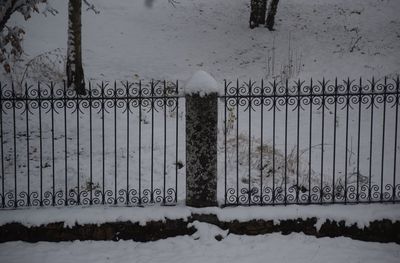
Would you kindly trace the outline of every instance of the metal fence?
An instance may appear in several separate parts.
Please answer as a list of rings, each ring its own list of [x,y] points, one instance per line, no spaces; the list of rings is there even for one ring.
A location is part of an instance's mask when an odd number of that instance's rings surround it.
[[[65,84],[57,85],[52,83],[48,85],[40,83],[33,86],[16,87],[0,83],[1,186],[0,191],[0,208],[12,208],[24,206],[39,206],[109,204],[138,205],[149,203],[173,204],[178,200],[178,175],[182,167],[180,159],[180,128],[182,115],[179,103],[178,83],[154,81],[149,83],[135,82],[103,82],[96,84],[88,83],[86,95],[78,95],[72,90],[66,88]]]
[[[398,156],[400,152],[398,128],[399,116],[399,77],[395,79],[347,80],[296,81],[292,83],[241,81],[225,82],[225,96],[220,96],[224,101],[224,120],[223,153],[225,205],[313,204],[344,203],[400,202],[400,174],[397,168],[400,164]]]
[[[0,208],[14,208],[24,206],[57,206],[107,204],[115,205],[174,204],[186,197],[185,98],[179,90],[178,82],[154,81],[148,83],[138,82],[88,83],[86,95],[79,95],[62,84],[39,84],[32,86],[17,87],[0,83],[0,113],[1,167]],[[400,202],[400,175],[398,171],[400,150],[398,129],[400,96],[400,82],[398,77],[394,79],[348,80],[299,81],[280,83],[272,81],[225,81],[225,90],[219,95],[218,190],[220,205],[263,205]]]

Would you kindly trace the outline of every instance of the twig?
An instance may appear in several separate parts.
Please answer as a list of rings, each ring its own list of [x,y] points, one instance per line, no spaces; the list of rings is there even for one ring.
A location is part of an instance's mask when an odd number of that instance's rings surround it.
[[[86,4],[87,8],[86,10],[88,11],[91,10],[96,14],[98,14],[101,12],[97,10],[94,4],[89,3],[88,0],[84,0],[82,1]]]
[[[350,49],[350,53],[353,52],[356,47],[358,42],[360,41],[362,37],[360,36],[359,36],[351,47]]]
[[[176,0],[168,0],[169,3],[174,7],[175,7],[177,6],[175,5],[180,3]]]

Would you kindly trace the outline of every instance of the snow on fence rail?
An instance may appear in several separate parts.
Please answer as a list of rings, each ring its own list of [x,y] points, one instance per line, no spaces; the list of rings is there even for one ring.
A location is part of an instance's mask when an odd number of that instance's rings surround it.
[[[149,82],[114,82],[88,83],[86,95],[79,95],[59,83],[28,85],[18,90],[12,85],[1,83],[0,102],[1,167],[0,208],[13,208],[23,206],[46,206],[108,204],[115,205],[174,204],[185,199],[187,186],[186,177],[188,166],[186,162],[187,128],[185,116],[188,94],[182,95],[178,82],[153,81]],[[218,148],[217,194],[219,205],[257,205],[400,202],[400,195],[398,114],[400,99],[399,77],[393,79],[300,81],[281,83],[266,81],[227,81],[214,98],[219,103],[210,103],[218,113]],[[203,129],[200,124],[193,129]]]

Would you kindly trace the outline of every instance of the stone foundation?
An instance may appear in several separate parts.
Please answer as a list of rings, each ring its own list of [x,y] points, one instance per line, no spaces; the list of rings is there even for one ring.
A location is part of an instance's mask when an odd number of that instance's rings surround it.
[[[196,232],[195,227],[188,227],[188,224],[194,221],[204,222],[216,225],[223,229],[228,229],[230,234],[245,235],[255,235],[279,232],[285,235],[294,232],[300,232],[318,237],[337,237],[342,236],[364,241],[385,242],[394,242],[400,245],[400,221],[393,222],[385,219],[371,222],[368,227],[359,227],[355,224],[347,227],[344,221],[336,222],[337,221],[326,220],[319,229],[316,228],[317,218],[295,219],[274,221],[272,220],[252,220],[247,222],[231,221],[228,222],[220,221],[216,215],[208,214],[193,214],[186,220],[181,219],[161,221],[150,221],[143,225],[133,222],[111,222],[98,225],[92,224],[76,225],[72,227],[65,227],[63,222],[52,223],[47,225],[27,227],[19,223],[13,223],[0,226],[0,242],[16,241],[18,240],[30,242],[47,241],[51,241],[55,242],[62,241],[85,240],[131,240],[143,242],[151,241],[184,235],[190,235]]]

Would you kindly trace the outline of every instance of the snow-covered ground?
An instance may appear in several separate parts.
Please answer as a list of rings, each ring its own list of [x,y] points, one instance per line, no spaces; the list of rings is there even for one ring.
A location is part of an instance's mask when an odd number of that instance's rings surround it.
[[[83,13],[83,25],[82,29],[84,70],[88,79],[124,80],[131,79],[188,79],[195,70],[201,69],[211,73],[220,81],[224,79],[273,77],[286,76],[297,78],[345,77],[372,76],[380,77],[400,73],[400,7],[397,0],[355,0],[351,1],[341,0],[290,0],[279,3],[275,32],[271,32],[262,27],[250,30],[248,26],[249,14],[249,0],[189,0],[181,1],[173,7],[167,0],[156,0],[151,8],[147,8],[142,1],[118,0],[96,0],[95,5],[101,13],[97,15],[90,11]],[[63,60],[57,55],[65,55],[67,42],[67,0],[52,0],[53,5],[60,13],[55,16],[35,15],[26,23],[20,15],[14,16],[10,24],[24,25],[26,33],[24,45],[26,54],[24,63],[44,53],[57,49],[50,56],[50,60],[60,61],[60,67],[54,66],[49,70],[63,76]],[[291,74],[285,69],[292,64]],[[26,74],[35,75],[33,71]]]
[[[398,0],[288,0],[279,2],[275,32],[262,28],[248,29],[249,0],[182,0],[174,7],[165,0],[156,0],[151,8],[147,8],[142,1],[120,0],[95,0],[99,14],[83,11],[83,61],[86,79],[97,81],[167,79],[184,83],[196,70],[205,70],[217,79],[222,91],[224,79],[294,79],[351,78],[392,77],[400,72],[400,6]],[[127,241],[111,242],[86,242],[36,243],[12,242],[0,244],[0,262],[232,262],[399,262],[399,245],[362,242],[343,238],[316,238],[298,234],[285,235],[275,234],[252,237],[229,235],[213,226],[195,222],[198,234],[145,243]],[[6,158],[3,195],[15,188],[26,193],[29,179],[32,191],[38,192],[39,182],[43,180],[44,191],[60,191],[68,183],[67,192],[74,197],[79,172],[82,191],[99,190],[102,186],[102,172],[106,175],[106,191],[115,188],[138,189],[138,124],[142,123],[143,188],[149,188],[153,180],[150,176],[150,145],[151,133],[149,112],[144,113],[140,121],[137,107],[127,120],[132,124],[131,135],[127,134],[126,115],[119,109],[117,113],[117,148],[113,146],[114,125],[113,112],[105,115],[105,152],[101,148],[101,114],[96,109],[93,125],[96,142],[93,148],[93,185],[89,185],[89,155],[88,114],[80,114],[81,146],[77,145],[76,111],[67,109],[68,134],[64,134],[64,121],[62,114],[55,122],[55,168],[51,162],[51,133],[50,112],[43,111],[43,173],[39,173],[38,110],[33,108],[30,116],[30,151],[26,154],[26,131],[24,115],[17,109],[17,148],[13,147],[13,119],[10,111],[2,116],[5,137],[4,148]],[[67,0],[53,0],[53,6],[60,12],[55,16],[35,15],[27,22],[19,15],[13,16],[9,24],[23,25],[26,30],[23,61],[15,67],[14,81],[33,80],[60,82],[64,77],[65,59],[67,40]],[[25,209],[13,211],[0,211],[0,223],[18,222],[28,225],[38,225],[57,220],[64,221],[68,226],[77,223],[134,220],[144,223],[148,220],[162,220],[166,218],[186,218],[193,212],[190,208],[153,206],[146,208],[116,207]],[[326,218],[364,225],[375,219],[399,220],[398,206],[313,206],[214,208],[201,211],[215,213],[222,220],[247,220],[260,218],[281,219],[315,216],[322,221]],[[384,173],[386,178],[393,179],[393,125],[393,108],[387,110],[387,134],[382,131],[382,109],[375,111],[373,157],[368,152],[370,115],[362,114],[360,173],[368,174],[368,162],[372,157],[374,185]],[[175,114],[168,110],[167,143],[164,147],[163,111],[155,115],[154,169],[154,188],[162,189],[164,172],[163,149],[167,148],[167,189],[178,183],[178,201],[185,198],[185,173],[183,168],[175,174]],[[345,118],[343,110],[336,121],[331,115],[324,121],[337,124],[340,155],[337,172],[343,174],[343,165],[348,162],[349,173],[354,171],[357,159],[353,152],[356,147],[357,110],[350,109],[350,157],[345,161],[343,154],[346,150],[344,143]],[[332,167],[327,164],[319,171],[321,133],[321,111],[314,111],[313,115],[313,172],[318,176],[324,168],[327,181]],[[248,113],[240,113],[240,124],[239,135],[245,148],[240,148],[240,181],[246,185],[247,161]],[[309,111],[301,112],[301,152],[310,151],[307,136]],[[282,159],[284,134],[283,113],[279,112],[277,126],[277,155]],[[229,185],[236,184],[234,144],[230,142],[228,155]],[[266,133],[264,138],[266,150],[271,149],[271,112],[265,114]],[[289,117],[289,152],[295,147],[295,117]],[[253,121],[252,150],[260,146],[260,123]],[[385,138],[389,159],[381,173],[381,138]],[[326,129],[326,160],[331,159],[332,127]],[[184,161],[184,139],[180,138],[178,161]],[[183,132],[183,106],[178,113],[179,130]],[[223,202],[223,177],[219,177],[219,200]],[[80,154],[80,170],[77,169],[77,147],[82,147]],[[10,76],[0,75],[2,84],[10,81]],[[219,242],[214,237],[217,233],[226,238]],[[224,167],[224,157],[219,155],[219,166]],[[116,151],[118,159],[117,169],[113,165]],[[254,152],[254,163],[257,168],[258,153]],[[126,138],[130,138],[130,151],[126,147]],[[67,173],[64,168],[64,160],[68,157]],[[253,113],[254,120],[260,118],[259,113]],[[17,164],[12,161],[14,154],[18,157]],[[30,168],[25,161],[32,157]],[[101,155],[105,154],[104,171]],[[308,158],[300,158],[307,165]],[[18,187],[14,183],[14,178],[18,178]],[[26,177],[29,168],[31,179]],[[218,150],[224,150],[222,142]],[[130,168],[126,168],[130,156]],[[63,201],[64,196],[56,196]]]
[[[400,220],[400,205],[396,204],[366,204],[364,205],[337,205],[323,206],[317,205],[301,206],[297,205],[285,206],[272,206],[262,207],[258,206],[246,207],[230,207],[222,208],[213,207],[205,208],[196,208],[181,206],[180,205],[171,207],[160,206],[136,207],[101,207],[96,206],[84,207],[40,208],[32,208],[1,211],[0,226],[11,223],[19,223],[28,227],[45,225],[57,222],[63,222],[65,227],[72,227],[77,224],[80,225],[91,224],[101,224],[109,222],[137,222],[143,225],[151,221],[160,221],[180,219],[187,221],[192,214],[212,214],[217,216],[220,221],[227,222],[236,220],[240,222],[247,222],[253,220],[273,220],[279,224],[279,220],[316,218],[317,221],[315,226],[318,230],[326,220],[333,220],[337,222],[344,221],[347,227],[356,224],[358,228],[368,227],[372,221],[387,219],[393,222]]]
[[[342,0],[284,1],[278,7],[276,31],[270,32],[263,27],[252,30],[248,28],[248,0],[194,0],[182,1],[174,7],[165,0],[157,0],[150,9],[140,1],[117,0],[113,1],[97,0],[96,5],[101,14],[83,11],[83,60],[87,79],[96,81],[109,80],[108,89],[113,90],[113,80],[165,79],[180,80],[180,89],[195,70],[205,70],[215,77],[222,92],[224,79],[273,79],[300,78],[308,82],[310,77],[320,80],[324,75],[327,79],[363,76],[365,82],[374,75],[382,82],[382,76],[393,76],[400,71],[400,7],[397,0],[376,1],[372,0],[346,1]],[[164,187],[168,190],[178,187],[178,201],[185,198],[185,168],[176,170],[176,160],[184,165],[184,103],[182,99],[177,113],[168,107],[165,120],[162,107],[158,107],[152,123],[149,106],[139,113],[137,106],[128,117],[123,105],[116,112],[116,131],[113,108],[108,104],[105,116],[105,145],[102,149],[101,111],[97,107],[93,112],[93,167],[90,171],[89,111],[81,109],[79,129],[75,109],[67,109],[66,120],[61,109],[54,115],[55,159],[53,166],[51,147],[52,126],[49,108],[42,111],[42,153],[39,144],[38,108],[31,107],[29,117],[30,148],[27,154],[26,119],[22,108],[16,111],[16,148],[13,141],[13,116],[10,110],[3,116],[5,169],[3,194],[12,208],[15,195],[8,195],[9,191],[25,192],[17,198],[24,201],[29,193],[37,205],[38,196],[28,192],[38,192],[42,180],[44,193],[50,201],[54,191],[58,204],[63,204],[64,196],[59,191],[66,189],[75,200],[77,188],[88,196],[90,190],[99,193],[103,186],[110,204],[130,191],[136,204],[138,195],[149,197],[149,188],[159,197],[164,196]],[[400,135],[395,133],[395,108],[391,102],[384,113],[382,103],[377,103],[374,113],[373,128],[369,104],[363,104],[360,128],[360,143],[357,142],[359,114],[357,104],[350,108],[348,122],[348,142],[346,146],[346,110],[340,105],[335,120],[332,103],[326,107],[324,116],[325,134],[321,135],[322,119],[321,107],[312,111],[312,139],[309,138],[310,114],[308,106],[300,112],[299,143],[296,138],[297,112],[289,106],[287,133],[283,106],[277,113],[275,146],[277,179],[273,182],[270,175],[272,152],[272,111],[264,109],[264,133],[261,135],[260,106],[252,114],[252,131],[249,137],[249,114],[241,106],[238,115],[231,106],[227,143],[227,189],[231,189],[233,197],[250,183],[252,187],[260,188],[260,149],[264,150],[264,163],[269,165],[263,170],[264,186],[282,186],[284,175],[284,157],[288,157],[288,187],[296,183],[296,147],[299,146],[299,184],[308,186],[309,179],[317,197],[320,188],[334,184],[344,186],[344,175],[354,191],[357,180],[362,182],[364,200],[369,199],[366,186],[370,183],[374,194],[373,199],[379,199],[381,190],[385,199],[392,199],[393,188],[400,194],[400,174],[394,172],[394,163],[400,168],[400,159],[394,160],[394,151],[400,157],[400,147],[392,144]],[[26,32],[24,44],[26,54],[19,67],[25,79],[60,81],[63,77],[66,48],[66,1],[54,0],[53,4],[60,13],[54,16],[35,15],[26,22],[17,14],[10,23],[24,25]],[[223,104],[221,100],[219,139],[219,201],[223,203],[225,193],[223,143]],[[333,170],[333,129],[335,125],[337,130],[335,174]],[[151,150],[152,128],[154,123],[154,151]],[[239,137],[239,156],[236,158],[236,136]],[[176,121],[178,121],[178,152],[176,148]],[[139,123],[141,123],[141,147],[139,147]],[[174,201],[175,194],[173,190],[167,195]],[[320,158],[324,139],[324,161]],[[285,156],[285,131],[288,139]],[[386,114],[386,126],[382,127],[384,114]],[[8,77],[2,76],[3,83],[9,81]],[[249,140],[251,140],[251,151],[249,160]],[[239,129],[235,130],[236,122],[240,122]],[[63,132],[67,121],[67,135]],[[307,199],[310,188],[303,195]],[[79,146],[77,142],[78,131],[80,135]],[[237,161],[239,174],[235,173]],[[117,81],[118,88],[124,87]],[[385,188],[388,183],[394,187]],[[41,157],[43,170],[39,163]],[[139,151],[141,160],[139,169]]]
[[[373,263],[378,262],[393,263],[398,262],[400,255],[399,246],[392,243],[386,244],[356,241],[346,238],[323,238],[319,239],[301,234],[292,234],[285,236],[278,234],[274,234],[254,236],[245,236],[229,235],[224,231],[214,226],[203,223],[195,222],[192,224],[199,230],[191,236],[176,237],[158,241],[145,243],[140,243],[129,241],[108,242],[100,241],[80,241],[53,243],[41,242],[32,244],[23,242],[12,242],[0,244],[0,258],[2,262],[11,263],[30,262],[34,263],[91,262],[112,262],[116,263],[129,262],[172,262],[176,263],[185,262],[227,262],[231,263],[274,262],[296,262],[300,263],[321,262],[354,262]],[[221,242],[215,239],[216,234],[225,238]]]

